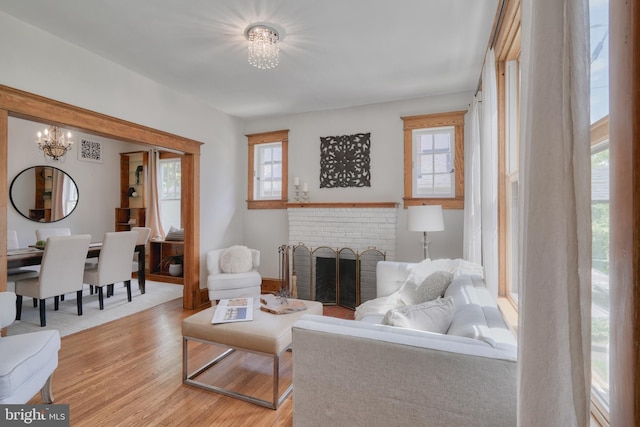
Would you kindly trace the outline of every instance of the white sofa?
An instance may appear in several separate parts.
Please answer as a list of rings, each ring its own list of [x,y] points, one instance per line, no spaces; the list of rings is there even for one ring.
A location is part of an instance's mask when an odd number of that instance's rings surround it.
[[[440,334],[379,324],[384,313],[363,315],[361,320],[346,320],[306,314],[293,327],[293,344],[294,384],[293,417],[295,426],[347,425],[352,426],[395,426],[414,425],[437,426],[516,426],[516,341],[484,284],[482,277],[463,274],[458,269],[444,296],[454,299],[454,317],[448,333]],[[377,288],[379,300],[388,304],[416,264],[382,261],[377,266]]]

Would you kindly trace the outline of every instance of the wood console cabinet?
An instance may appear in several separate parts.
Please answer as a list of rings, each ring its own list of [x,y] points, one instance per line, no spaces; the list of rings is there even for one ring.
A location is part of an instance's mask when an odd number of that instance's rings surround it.
[[[149,245],[150,249],[149,254],[149,274],[147,277],[153,280],[174,283],[183,283],[183,276],[177,277],[169,275],[169,267],[162,262],[169,256],[184,255],[184,242],[180,241],[156,241],[150,240]]]
[[[120,207],[115,209],[115,231],[127,231],[136,226],[143,227],[146,225],[146,191],[145,185],[147,176],[148,158],[148,152],[120,153]]]

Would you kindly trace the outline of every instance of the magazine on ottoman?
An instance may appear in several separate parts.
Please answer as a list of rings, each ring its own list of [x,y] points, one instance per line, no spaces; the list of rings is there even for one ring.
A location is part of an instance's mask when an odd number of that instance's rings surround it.
[[[211,323],[214,324],[248,321],[253,320],[253,298],[235,298],[231,299],[221,299],[216,308]]]

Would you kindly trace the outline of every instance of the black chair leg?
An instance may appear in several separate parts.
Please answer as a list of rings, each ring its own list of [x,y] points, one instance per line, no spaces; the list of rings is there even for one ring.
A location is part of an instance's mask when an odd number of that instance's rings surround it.
[[[38,299],[34,298],[33,299],[33,307],[36,308],[38,307]]]
[[[131,282],[130,280],[129,280],[128,280],[124,282],[127,290],[127,294],[128,302],[132,302]]]
[[[103,290],[103,288],[104,287],[101,286],[97,287],[98,292],[99,304],[99,309],[102,310],[104,309]]]
[[[46,322],[45,305],[45,299],[40,299],[39,303],[40,305],[39,309],[40,313],[40,326],[42,327],[46,326]]]
[[[77,308],[78,316],[80,316],[83,314],[82,299],[82,294],[83,294],[82,290],[78,290],[80,291],[77,291]]]
[[[59,300],[60,300],[59,296],[55,296],[54,299],[54,310],[57,311],[59,310]]]
[[[60,297],[60,300],[63,301],[65,300],[65,297],[63,293]]]
[[[16,295],[16,320],[20,320],[21,319],[22,299],[23,299],[22,295]],[[38,300],[33,299],[36,301]]]

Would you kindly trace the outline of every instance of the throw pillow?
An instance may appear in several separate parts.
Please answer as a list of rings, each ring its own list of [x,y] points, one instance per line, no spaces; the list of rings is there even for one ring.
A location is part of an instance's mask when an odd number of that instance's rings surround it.
[[[171,226],[169,231],[165,237],[165,241],[184,241],[184,229],[178,229],[172,226]]]
[[[446,298],[439,298],[435,300],[416,305],[405,306],[390,310],[385,315],[381,324],[439,333],[443,334],[446,333],[453,319],[454,311],[453,299],[450,297]]]
[[[400,297],[406,305],[414,305],[433,300],[439,297],[442,297],[453,278],[453,274],[445,271],[436,271],[425,278],[421,283],[417,284],[410,279],[405,284],[400,291]]]
[[[251,253],[250,249],[245,246],[237,245],[229,248],[223,251],[220,257],[220,268],[223,273],[245,273],[251,271],[253,265]]]

